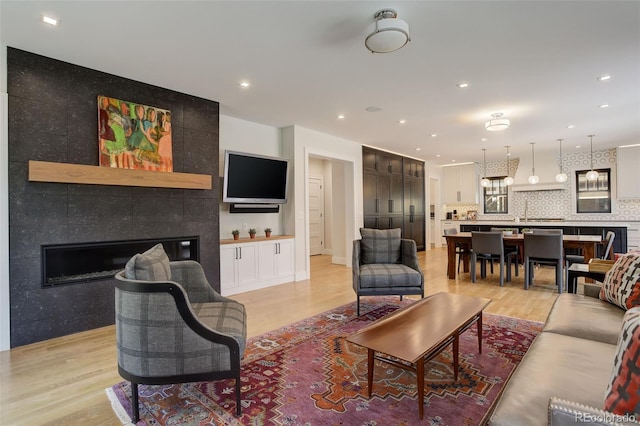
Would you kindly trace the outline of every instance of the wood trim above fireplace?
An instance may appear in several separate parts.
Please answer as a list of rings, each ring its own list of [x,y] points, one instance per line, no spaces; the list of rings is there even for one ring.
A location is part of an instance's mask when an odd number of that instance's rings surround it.
[[[187,173],[163,172],[123,169],[86,165],[29,160],[28,181],[43,182],[126,186],[193,189],[212,189],[212,179],[210,175]]]

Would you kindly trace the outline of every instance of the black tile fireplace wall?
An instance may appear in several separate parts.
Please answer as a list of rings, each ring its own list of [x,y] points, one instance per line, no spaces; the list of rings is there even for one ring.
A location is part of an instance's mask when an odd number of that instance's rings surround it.
[[[40,245],[187,236],[200,236],[200,258],[207,276],[213,287],[219,290],[219,190],[191,190],[27,182],[28,160],[36,160],[93,165],[98,165],[97,118],[97,96],[102,95],[171,110],[174,171],[218,176],[219,124],[219,104],[215,102],[74,65],[12,48],[7,48],[9,143],[10,275],[11,343],[13,347],[103,326],[114,323],[114,280],[110,279],[44,289],[41,285]],[[162,64],[149,64],[149,74],[153,76],[153,67]]]

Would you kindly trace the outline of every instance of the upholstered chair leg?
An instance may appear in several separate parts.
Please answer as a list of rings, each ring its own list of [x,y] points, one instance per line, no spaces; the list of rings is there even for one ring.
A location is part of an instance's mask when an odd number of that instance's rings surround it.
[[[238,374],[235,379],[236,404],[236,417],[240,417],[241,415],[241,395],[240,391],[241,387],[240,382],[240,375]]]
[[[511,257],[509,256],[507,256],[507,260],[506,265],[507,265],[506,274],[506,280],[507,282],[511,282]]]
[[[131,382],[131,401],[132,405],[131,410],[132,408],[132,421],[135,425],[139,420],[139,412],[138,389],[138,384],[136,383]]]
[[[470,262],[470,270],[471,282],[474,283],[476,282],[476,266],[477,260],[475,254],[472,254]]]
[[[403,295],[400,295],[400,301],[403,301]]]
[[[556,282],[558,286],[558,293],[562,295],[563,289],[563,284],[564,286],[563,279],[563,272],[562,261],[561,261],[556,264]]]
[[[504,258],[501,258],[500,261],[500,286],[503,287],[504,285]]]
[[[528,290],[529,288],[531,276],[531,263],[527,257],[525,257],[524,266],[524,275],[525,273],[524,280],[524,288]]]
[[[360,316],[360,297],[361,296],[357,295],[357,316]]]

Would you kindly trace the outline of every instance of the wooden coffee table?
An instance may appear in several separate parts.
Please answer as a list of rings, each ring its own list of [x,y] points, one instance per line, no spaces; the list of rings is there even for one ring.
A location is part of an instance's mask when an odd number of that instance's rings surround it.
[[[417,373],[419,416],[423,420],[424,408],[424,364],[444,350],[449,344],[453,343],[453,357],[454,377],[457,381],[458,365],[459,335],[475,323],[477,323],[479,352],[482,353],[482,311],[492,300],[442,292],[423,299],[386,316],[380,319],[349,337],[347,341],[368,348],[368,396],[371,397],[372,391],[374,367],[374,358]]]

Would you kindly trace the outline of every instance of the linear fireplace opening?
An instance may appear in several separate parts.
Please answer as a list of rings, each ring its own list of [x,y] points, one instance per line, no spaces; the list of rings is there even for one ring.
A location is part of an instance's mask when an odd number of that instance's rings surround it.
[[[199,236],[194,236],[185,237],[98,242],[51,245],[41,245],[42,267],[42,287],[46,288],[64,285],[111,278],[118,272],[124,268],[127,261],[137,253],[141,253],[161,242],[171,261],[182,260],[192,260],[199,261]]]

